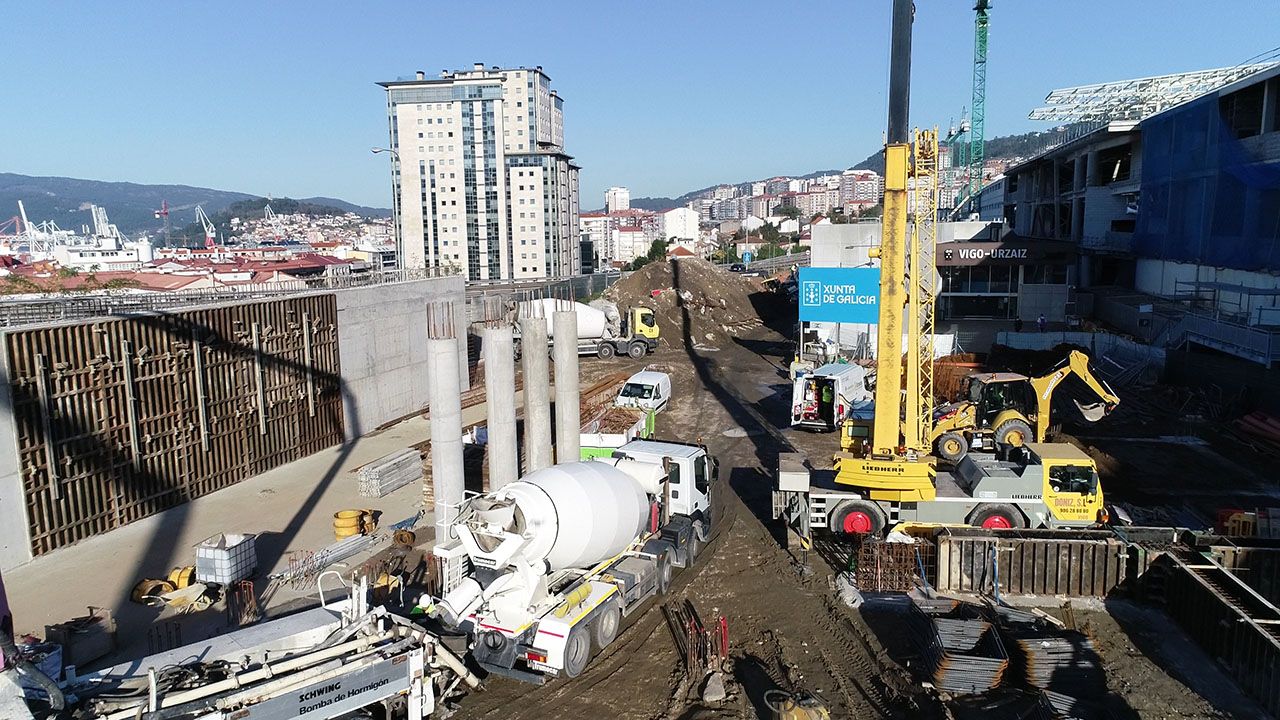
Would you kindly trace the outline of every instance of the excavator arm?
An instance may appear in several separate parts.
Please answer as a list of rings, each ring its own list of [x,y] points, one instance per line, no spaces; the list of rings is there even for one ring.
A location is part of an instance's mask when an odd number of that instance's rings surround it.
[[[1081,351],[1072,350],[1068,358],[1049,374],[1031,379],[1031,384],[1036,394],[1037,409],[1036,428],[1036,438],[1043,443],[1050,423],[1050,411],[1053,394],[1063,380],[1074,374],[1082,380],[1100,400],[1088,405],[1077,402],[1077,406],[1088,421],[1095,422],[1111,412],[1119,404],[1120,399],[1106,383],[1094,375],[1089,366],[1089,357]]]

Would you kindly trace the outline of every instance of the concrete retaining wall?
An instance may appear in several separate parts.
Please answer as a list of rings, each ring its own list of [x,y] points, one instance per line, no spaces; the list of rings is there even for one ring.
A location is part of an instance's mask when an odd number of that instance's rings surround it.
[[[429,402],[426,343],[426,306],[432,300],[455,300],[458,304],[459,320],[465,320],[464,280],[459,276],[427,279],[336,291],[341,375],[345,385],[344,423],[347,440],[361,436],[385,424],[424,410]],[[459,327],[459,356],[461,389],[468,390],[466,331]]]
[[[24,505],[22,501],[24,493],[17,443],[17,429],[12,410],[12,398],[6,354],[0,351],[0,568],[12,567],[31,558]]]

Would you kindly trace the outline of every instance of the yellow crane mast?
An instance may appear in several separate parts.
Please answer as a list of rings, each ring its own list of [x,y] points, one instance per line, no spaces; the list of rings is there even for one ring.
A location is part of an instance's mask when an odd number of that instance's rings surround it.
[[[930,502],[936,497],[934,464],[928,455],[932,400],[921,388],[932,383],[933,302],[936,286],[933,262],[933,221],[936,210],[937,130],[918,132],[914,136],[917,164],[913,169],[909,114],[912,3],[908,0],[895,0],[893,7],[884,207],[881,244],[871,250],[871,257],[880,259],[880,293],[877,341],[875,411],[870,444],[861,455],[842,451],[835,456],[836,483],[863,488],[870,499],[894,502]],[[908,239],[909,175],[928,208],[915,207],[917,224]],[[913,267],[908,272],[908,254]],[[906,348],[901,347],[905,330]],[[904,349],[907,367],[904,378]]]

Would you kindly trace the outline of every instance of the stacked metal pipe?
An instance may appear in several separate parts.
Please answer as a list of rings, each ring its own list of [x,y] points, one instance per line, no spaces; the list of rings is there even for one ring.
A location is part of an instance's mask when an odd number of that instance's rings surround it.
[[[422,455],[420,451],[411,448],[396,452],[378,459],[361,468],[358,473],[359,493],[362,497],[379,498],[411,483],[415,483],[423,479]]]

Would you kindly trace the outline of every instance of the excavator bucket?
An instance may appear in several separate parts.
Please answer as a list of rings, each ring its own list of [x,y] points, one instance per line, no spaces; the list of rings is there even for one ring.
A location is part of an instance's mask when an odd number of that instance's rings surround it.
[[[1111,411],[1106,402],[1100,402],[1089,404],[1085,404],[1075,400],[1075,404],[1085,419],[1090,422],[1097,422],[1107,415]]]

